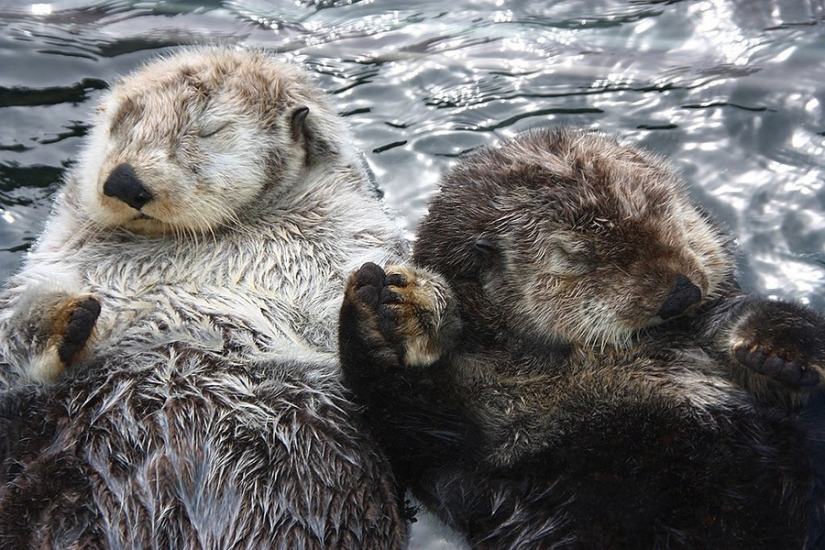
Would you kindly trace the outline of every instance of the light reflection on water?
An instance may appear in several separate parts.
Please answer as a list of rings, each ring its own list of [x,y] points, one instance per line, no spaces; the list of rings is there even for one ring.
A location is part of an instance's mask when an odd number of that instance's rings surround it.
[[[742,281],[749,290],[772,296],[801,300],[825,310],[825,155],[825,6],[815,0],[585,1],[550,2],[461,0],[280,2],[276,9],[269,0],[158,2],[68,0],[57,2],[8,2],[0,5],[0,278],[16,270],[24,252],[40,230],[61,173],[74,157],[95,100],[109,81],[172,46],[203,42],[239,42],[273,49],[313,70],[347,119],[390,205],[402,215],[410,236],[442,172],[461,152],[539,126],[558,123],[600,128],[668,156],[687,178],[697,199],[728,227],[741,245]],[[415,540],[419,548],[436,543],[426,537]]]

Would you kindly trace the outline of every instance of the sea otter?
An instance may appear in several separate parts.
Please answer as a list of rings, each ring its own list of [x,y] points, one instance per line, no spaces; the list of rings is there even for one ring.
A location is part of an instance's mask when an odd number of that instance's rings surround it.
[[[155,61],[117,82],[101,101],[98,116],[76,165],[69,171],[43,235],[0,297],[0,411],[0,541],[8,548],[398,548],[406,544],[406,526],[392,472],[375,442],[361,431],[356,411],[341,384],[337,352],[337,319],[346,275],[365,261],[400,262],[406,245],[380,202],[343,123],[305,71],[258,51],[228,48],[191,48]]]
[[[717,548],[766,549],[818,547],[823,509],[821,472],[810,458],[822,448],[822,429],[811,418],[825,377],[825,320],[816,312],[794,304],[768,301],[743,294],[736,286],[730,242],[690,200],[674,171],[657,156],[592,132],[554,129],[534,132],[467,156],[446,174],[417,233],[411,266],[365,265],[350,277],[342,308],[339,341],[345,380],[365,407],[368,423],[387,451],[398,476],[426,506],[477,548],[504,549],[538,548]]]

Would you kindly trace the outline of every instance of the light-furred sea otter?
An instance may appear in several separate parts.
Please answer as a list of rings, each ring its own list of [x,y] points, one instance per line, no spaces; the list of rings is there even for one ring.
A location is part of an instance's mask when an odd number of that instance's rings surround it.
[[[825,320],[814,311],[789,303],[771,302],[742,294],[734,281],[730,244],[688,198],[678,177],[657,157],[593,133],[560,129],[532,132],[500,146],[470,154],[445,176],[417,235],[412,267],[365,265],[350,278],[342,309],[340,343],[345,379],[367,410],[368,421],[387,451],[399,477],[428,508],[465,537],[473,548],[784,549],[821,546],[823,503],[821,470],[810,457],[822,451],[823,415],[812,409],[825,379]]]
[[[399,232],[382,209],[344,125],[305,72],[258,51],[200,47],[158,60],[119,81],[102,100],[98,117],[76,166],[69,172],[44,234],[0,297],[0,381],[0,545],[4,548],[124,548],[204,549],[397,548],[406,543],[406,525],[399,511],[398,494],[386,460],[373,440],[363,434],[341,384],[337,352],[337,322],[346,275],[366,261],[399,262],[406,248]]]

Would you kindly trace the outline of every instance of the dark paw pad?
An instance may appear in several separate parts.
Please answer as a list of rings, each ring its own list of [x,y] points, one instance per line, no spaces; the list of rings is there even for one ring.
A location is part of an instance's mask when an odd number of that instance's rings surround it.
[[[68,315],[62,336],[62,342],[58,350],[59,359],[64,363],[70,363],[75,356],[82,350],[90,337],[101,310],[100,302],[96,298],[88,297],[74,302],[69,306]]]
[[[398,312],[393,308],[387,305],[387,303],[382,301],[382,302],[376,310],[379,331],[386,340],[390,342],[396,342],[399,336],[397,333],[399,323]]]
[[[376,264],[369,262],[364,264],[361,268],[356,271],[355,276],[355,285],[359,287],[367,287],[371,286],[375,287],[379,287],[383,285],[386,276],[384,270]]]
[[[403,303],[403,297],[392,288],[407,284],[404,276],[400,274],[386,274],[382,268],[373,263],[365,263],[354,275],[355,294],[356,300],[371,310],[375,316],[377,327],[383,338],[387,340],[393,340],[397,329],[398,321],[398,311],[392,305]]]
[[[375,286],[370,285],[368,286],[362,286],[355,291],[355,295],[358,301],[373,309],[378,306],[380,297],[380,288]]]
[[[803,387],[816,386],[820,381],[820,376],[816,371],[806,365],[783,357],[778,354],[755,347],[750,348],[743,346],[735,350],[736,358],[745,366],[761,374],[768,376],[785,385]]]
[[[348,283],[347,294],[347,300],[354,304],[361,304],[371,311],[375,310],[379,303],[381,289],[385,278],[385,273],[381,267],[373,263],[366,263],[359,269],[353,273]]]

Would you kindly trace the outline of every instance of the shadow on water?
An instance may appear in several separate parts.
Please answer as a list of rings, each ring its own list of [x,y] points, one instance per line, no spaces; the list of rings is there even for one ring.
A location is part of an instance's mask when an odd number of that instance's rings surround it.
[[[561,123],[613,132],[669,157],[690,183],[694,195],[740,241],[743,284],[753,292],[803,301],[825,310],[825,8],[815,0],[587,1],[562,2],[442,0],[414,2],[324,0],[282,3],[277,8],[268,0],[157,2],[66,0],[55,2],[14,3],[0,9],[0,274],[4,279],[15,270],[41,228],[62,173],[75,156],[89,124],[93,104],[116,77],[174,46],[201,43],[242,43],[274,50],[314,71],[352,127],[389,205],[402,215],[411,235],[442,172],[463,152],[534,127]],[[425,533],[413,540],[416,548],[441,548],[439,538]]]

